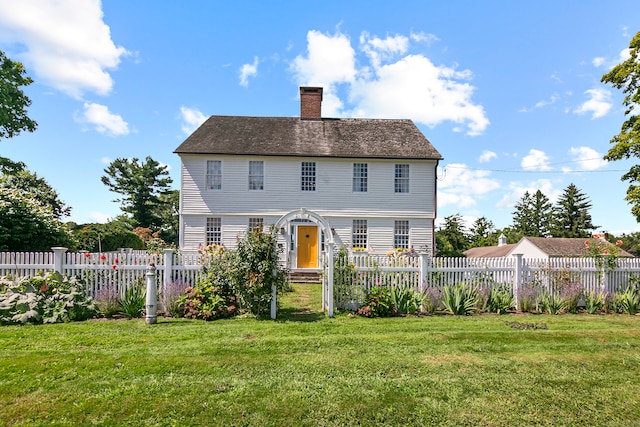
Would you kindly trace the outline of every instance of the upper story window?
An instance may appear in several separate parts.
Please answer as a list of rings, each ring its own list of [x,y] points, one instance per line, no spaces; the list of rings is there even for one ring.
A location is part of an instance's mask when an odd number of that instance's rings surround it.
[[[208,160],[206,166],[206,190],[221,190],[222,186],[222,161],[218,160]]]
[[[316,162],[301,162],[301,191],[316,191]]]
[[[206,244],[209,245],[213,244],[217,245],[221,245],[221,238],[222,234],[221,223],[221,217],[207,217],[206,222]]]
[[[368,164],[364,163],[353,163],[353,181],[352,192],[367,192],[368,176]]]
[[[396,220],[394,223],[394,248],[409,249],[409,220]]]
[[[395,170],[394,189],[395,193],[409,193],[409,164],[395,164]]]
[[[354,250],[358,249],[363,250],[367,248],[367,220],[353,220],[352,237],[352,247]]]
[[[264,161],[249,161],[248,190],[264,190]]]

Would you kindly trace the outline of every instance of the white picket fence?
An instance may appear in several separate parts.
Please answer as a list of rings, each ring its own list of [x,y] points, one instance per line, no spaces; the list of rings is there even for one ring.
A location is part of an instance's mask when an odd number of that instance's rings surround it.
[[[337,306],[354,307],[362,303],[365,294],[374,286],[407,286],[417,291],[423,291],[430,287],[441,288],[446,285],[459,283],[472,284],[481,288],[505,287],[511,290],[513,295],[517,295],[522,285],[537,283],[552,292],[561,284],[579,283],[585,291],[605,291],[613,293],[625,288],[634,277],[640,278],[640,258],[617,258],[615,269],[611,270],[602,267],[603,262],[598,262],[593,258],[565,258],[529,259],[519,256],[496,258],[433,258],[422,254],[396,255],[391,256],[355,253],[346,258],[335,255],[334,270],[334,293]]]
[[[182,282],[185,286],[197,283],[203,276],[202,264],[199,253],[180,253],[170,249],[166,249],[163,254],[152,254],[141,251],[133,251],[125,250],[116,252],[100,253],[74,253],[66,252],[66,248],[52,248],[52,252],[0,252],[0,277],[8,276],[31,277],[47,271],[57,271],[66,276],[74,276],[80,278],[85,282],[87,295],[94,296],[102,288],[109,285],[113,285],[117,288],[127,288],[137,283],[144,284],[147,266],[153,264],[156,269],[156,275],[159,287],[164,289],[173,282]]]
[[[625,288],[632,277],[640,277],[640,258],[617,258],[617,268],[611,270],[601,269],[593,258],[570,258],[526,259],[521,256],[498,258],[433,258],[423,254],[394,255],[390,256],[364,253],[354,253],[342,258],[337,251],[334,255],[333,274],[335,304],[342,306],[357,306],[362,302],[367,291],[376,286],[408,286],[419,291],[432,287],[441,288],[446,284],[469,283],[485,288],[500,286],[512,289],[513,295],[517,295],[519,289],[523,284],[538,283],[552,291],[558,283],[580,283],[586,291],[603,290],[612,293]],[[33,276],[46,271],[57,271],[66,276],[75,276],[85,280],[87,295],[94,296],[103,287],[112,284],[119,288],[127,288],[136,283],[144,283],[146,269],[149,264],[155,265],[158,283],[161,291],[174,282],[180,282],[186,286],[196,284],[203,276],[203,259],[199,253],[181,253],[167,248],[162,254],[150,254],[143,251],[124,251],[105,253],[68,253],[65,248],[52,248],[52,252],[0,252],[0,276]],[[324,264],[324,282],[328,278],[326,261]]]

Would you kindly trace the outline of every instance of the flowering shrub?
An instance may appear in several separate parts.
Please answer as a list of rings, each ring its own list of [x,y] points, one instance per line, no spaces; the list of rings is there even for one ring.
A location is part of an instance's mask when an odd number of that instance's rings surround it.
[[[100,286],[95,295],[94,299],[97,309],[102,316],[111,317],[122,313],[122,309],[120,305],[119,293],[117,285],[110,283],[105,283]]]
[[[617,261],[620,251],[620,247],[623,243],[622,240],[617,240],[615,245],[613,245],[607,241],[602,239],[589,239],[585,241],[585,248],[587,252],[587,257],[594,258],[597,268],[601,271],[605,270],[609,271],[617,269]]]
[[[221,246],[210,246],[201,250],[202,258],[206,264],[205,268],[206,278],[187,291],[186,295],[181,296],[178,303],[183,316],[210,320],[245,313],[250,313],[257,316],[266,314],[270,311],[273,286],[279,293],[284,291],[287,285],[286,272],[280,265],[276,244],[276,231],[272,228],[268,233],[260,229],[250,230],[239,242],[236,250],[228,250]]]
[[[180,308],[179,300],[182,295],[185,294],[188,284],[180,280],[175,280],[166,285],[166,286],[160,294],[160,300],[166,315],[173,317],[179,317],[181,313]]]
[[[387,287],[373,287],[367,292],[363,306],[357,310],[357,314],[366,317],[389,317],[397,315],[398,312],[393,303],[391,292]]]
[[[441,306],[442,292],[439,288],[435,287],[426,287],[422,292],[422,311],[427,314],[434,314]]]

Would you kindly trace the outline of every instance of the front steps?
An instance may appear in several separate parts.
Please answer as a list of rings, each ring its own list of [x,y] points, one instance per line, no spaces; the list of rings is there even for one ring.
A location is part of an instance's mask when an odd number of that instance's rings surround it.
[[[294,270],[289,272],[289,282],[294,283],[310,284],[315,283],[320,283],[321,279],[320,272],[314,270],[308,271],[310,270]]]

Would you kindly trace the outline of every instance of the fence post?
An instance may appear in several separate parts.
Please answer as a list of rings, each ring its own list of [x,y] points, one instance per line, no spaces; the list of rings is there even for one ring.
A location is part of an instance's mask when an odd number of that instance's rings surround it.
[[[53,267],[54,271],[59,273],[63,275],[64,274],[63,269],[64,254],[65,254],[68,248],[64,247],[53,247],[51,248],[54,254],[54,263]]]
[[[334,314],[334,242],[328,242],[327,245],[327,290],[328,316],[333,318]]]
[[[164,248],[164,274],[162,286],[162,291],[165,292],[171,282],[173,278],[173,259],[174,249],[170,248]]]
[[[513,290],[513,294],[515,302],[515,309],[518,310],[519,308],[519,301],[518,297],[519,293],[519,288],[522,281],[523,269],[523,254],[513,254],[516,258],[516,262],[514,274]]]
[[[426,278],[428,270],[428,254],[425,252],[419,252],[419,277],[418,290],[424,290],[426,282]]]
[[[157,324],[157,303],[156,280],[156,268],[153,263],[148,265],[146,269],[146,324]]]

